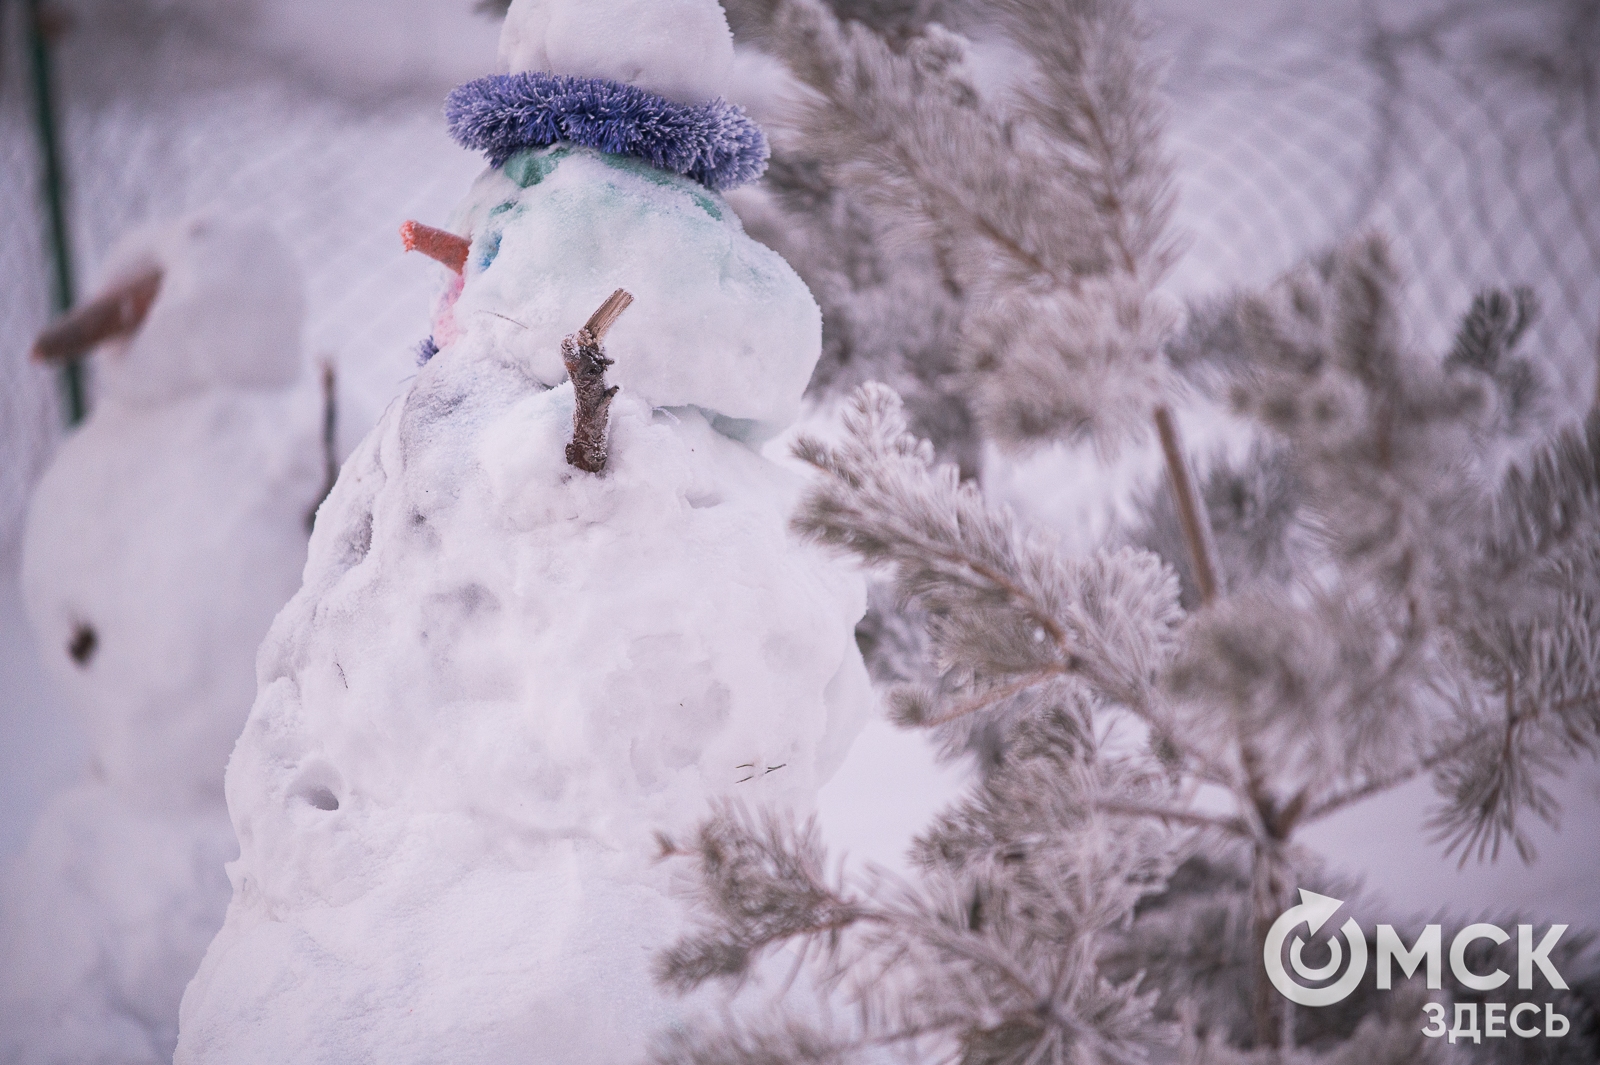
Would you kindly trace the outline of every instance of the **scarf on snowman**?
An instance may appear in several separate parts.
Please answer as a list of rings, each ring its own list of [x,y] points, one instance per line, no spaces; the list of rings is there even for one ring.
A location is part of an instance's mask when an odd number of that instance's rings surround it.
[[[487,153],[492,166],[498,167],[519,150],[564,142],[643,160],[660,169],[686,176],[718,192],[754,181],[764,173],[770,153],[765,134],[742,110],[720,98],[701,105],[681,104],[632,85],[601,78],[564,75],[536,71],[487,76],[457,87],[448,98],[445,111],[450,133],[461,146]]]

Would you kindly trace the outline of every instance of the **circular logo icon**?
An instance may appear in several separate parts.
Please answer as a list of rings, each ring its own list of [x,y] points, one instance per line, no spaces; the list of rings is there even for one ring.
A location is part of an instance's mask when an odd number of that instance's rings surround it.
[[[1344,975],[1327,986],[1307,987],[1296,981],[1295,975],[1308,982],[1319,983],[1335,976],[1343,962],[1344,951],[1336,937],[1328,941],[1330,957],[1324,965],[1312,968],[1301,959],[1305,941],[1297,934],[1289,947],[1289,960],[1295,976],[1287,971],[1283,963],[1284,945],[1291,931],[1303,924],[1314,935],[1343,904],[1341,900],[1300,889],[1301,903],[1285,911],[1272,925],[1265,939],[1263,958],[1267,973],[1274,987],[1289,1000],[1303,1006],[1320,1007],[1336,1004],[1351,995],[1366,972],[1368,942],[1354,919],[1347,919],[1340,930],[1349,946],[1349,963]]]

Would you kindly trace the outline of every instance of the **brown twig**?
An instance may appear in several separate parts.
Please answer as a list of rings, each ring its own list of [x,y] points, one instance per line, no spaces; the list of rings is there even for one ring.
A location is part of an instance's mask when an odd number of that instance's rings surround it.
[[[458,274],[463,272],[469,256],[470,242],[467,238],[415,221],[407,221],[399,228],[405,251],[418,251],[444,265]]]
[[[1095,800],[1094,806],[1109,813],[1131,816],[1146,817],[1188,825],[1192,827],[1218,829],[1233,835],[1249,839],[1252,835],[1251,827],[1241,818],[1209,814],[1199,811],[1114,800]]]
[[[94,299],[72,310],[41,333],[32,347],[31,357],[39,361],[67,361],[81,358],[105,341],[131,335],[144,321],[159,292],[162,276],[159,269],[149,269],[109,289]]]
[[[337,375],[335,363],[330,359],[323,359],[320,364],[320,380],[323,400],[322,445],[324,472],[324,487],[306,517],[307,529],[313,528],[316,515],[321,505],[331,493],[339,475],[339,465],[336,456],[337,416]]]
[[[573,438],[565,450],[568,463],[587,472],[598,474],[604,471],[607,461],[607,434],[610,404],[618,386],[606,387],[604,372],[614,361],[605,356],[602,344],[605,335],[616,320],[634,300],[631,294],[619,288],[598,308],[582,328],[562,341],[563,361],[573,385],[575,398]]]
[[[935,728],[988,708],[1002,701],[1031,688],[1072,672],[1069,668],[1064,666],[1034,672],[984,693],[921,723],[920,727]]]
[[[1189,552],[1196,585],[1202,606],[1213,600],[1218,592],[1218,570],[1211,526],[1181,446],[1175,422],[1169,408],[1160,404],[1153,412],[1169,476],[1169,481],[1183,534]]]

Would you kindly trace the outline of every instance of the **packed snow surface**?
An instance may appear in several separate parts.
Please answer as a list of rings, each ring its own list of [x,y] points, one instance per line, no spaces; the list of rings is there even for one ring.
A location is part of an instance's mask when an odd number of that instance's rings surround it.
[[[27,612],[46,664],[83,720],[93,759],[92,778],[48,806],[23,853],[4,871],[0,900],[0,1062],[36,1065],[170,1061],[181,993],[221,921],[230,889],[222,867],[236,852],[223,803],[222,772],[252,701],[255,651],[277,611],[295,591],[305,559],[308,515],[323,486],[315,389],[297,386],[300,293],[286,253],[269,232],[214,218],[196,217],[131,236],[113,258],[107,284],[157,263],[163,285],[140,333],[96,356],[97,404],[86,424],[64,443],[33,495],[24,534],[22,584]]]
[[[736,214],[721,196],[684,177],[660,171],[639,160],[564,145],[523,151],[481,177],[450,226],[473,241],[460,300],[447,299],[436,322],[436,341],[444,348],[468,328],[547,386],[566,380],[559,346],[616,287],[628,288],[637,302],[616,324],[610,340],[621,357],[608,378],[650,406],[696,406],[741,425],[731,431],[760,438],[793,421],[821,348],[821,314],[807,287],[780,256],[747,236]]]
[[[132,807],[116,787],[88,782],[55,797],[45,811],[25,850],[0,873],[0,1061],[12,1065],[162,1065],[170,1060],[177,1037],[179,1000],[210,940],[221,925],[230,891],[223,865],[237,854],[232,828],[221,804],[209,809],[153,812]]]
[[[605,78],[638,86],[684,104],[702,104],[726,94],[734,60],[733,40],[723,10],[716,0],[516,0],[508,10],[500,40],[500,61],[510,72],[537,71]]]
[[[676,862],[657,862],[656,831],[686,835],[724,797],[808,812],[865,718],[871,691],[852,633],[866,603],[859,578],[786,529],[797,483],[741,440],[730,417],[783,418],[818,355],[814,303],[779,259],[751,246],[721,201],[674,179],[574,153],[533,158],[558,165],[530,198],[512,176],[491,173],[470,201],[473,257],[452,313],[458,326],[351,458],[319,516],[302,590],[277,619],[259,657],[259,695],[228,770],[228,798],[241,846],[229,916],[184,1000],[178,1063],[616,1062],[638,1058],[650,1038],[697,1006],[656,990],[650,963],[682,926]],[[601,477],[567,465],[574,396],[558,375],[558,345],[618,286],[638,297],[606,339],[620,393],[612,406],[609,465]],[[804,365],[767,367],[753,338],[762,334]],[[784,339],[774,324],[799,319],[805,331]]]

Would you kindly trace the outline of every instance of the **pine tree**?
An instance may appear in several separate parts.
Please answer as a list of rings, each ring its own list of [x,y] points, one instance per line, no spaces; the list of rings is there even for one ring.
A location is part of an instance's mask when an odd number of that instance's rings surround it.
[[[979,434],[963,390],[956,384],[955,338],[967,292],[939,248],[926,242],[896,240],[894,215],[858,186],[837,176],[810,133],[808,112],[797,135],[777,138],[764,184],[776,209],[747,211],[750,230],[792,262],[817,297],[828,323],[821,357],[809,391],[815,397],[842,396],[869,379],[890,383],[905,399],[913,429],[933,442],[940,455],[973,477],[979,468]],[[842,20],[854,22],[892,48],[902,48],[933,22],[966,22],[965,6],[948,0],[833,0],[829,7]],[[773,7],[764,0],[732,0],[724,5],[737,40],[782,50],[784,43],[773,38]]]
[[[1467,312],[1449,353],[1417,353],[1402,335],[1398,276],[1381,235],[1355,237],[1259,291],[1192,309],[1185,324],[1155,289],[1172,260],[1170,166],[1161,149],[1161,116],[1137,18],[1123,0],[997,0],[992,11],[1036,69],[1012,100],[983,101],[963,74],[963,39],[932,24],[897,43],[810,0],[744,0],[740,12],[816,95],[801,124],[805,146],[832,180],[937,253],[964,294],[953,333],[960,381],[982,434],[1005,446],[1086,440],[1107,452],[1155,433],[1168,463],[1168,484],[1124,542],[1073,557],[992,504],[912,433],[894,392],[869,383],[846,404],[841,441],[796,444],[819,475],[794,520],[797,531],[893,574],[894,592],[921,621],[929,664],[888,693],[896,720],[962,746],[982,729],[1000,738],[980,785],[918,838],[914,884],[830,880],[814,829],[726,808],[691,841],[665,841],[700,871],[702,928],[662,959],[662,977],[680,987],[749,976],[763,955],[790,944],[859,1011],[821,1023],[801,1015],[676,1036],[661,1046],[662,1063],[846,1061],[888,1046],[960,1063],[1199,1060],[1418,1061],[1442,1050],[1420,1034],[1419,991],[1355,998],[1336,1014],[1294,1009],[1268,987],[1260,963],[1266,930],[1299,888],[1329,881],[1297,839],[1307,826],[1366,797],[1429,774],[1440,796],[1433,824],[1461,860],[1495,860],[1507,846],[1529,859],[1528,822],[1557,814],[1546,784],[1569,760],[1600,752],[1600,415],[1546,436],[1542,361],[1519,346],[1536,311],[1530,292],[1485,292]],[[1224,403],[1255,427],[1257,446],[1245,464],[1193,481],[1170,408],[1194,392]],[[1593,1057],[1600,1040],[1580,989],[1560,999],[1582,1025],[1558,1053]],[[1509,1040],[1497,1055],[1533,1053]]]

